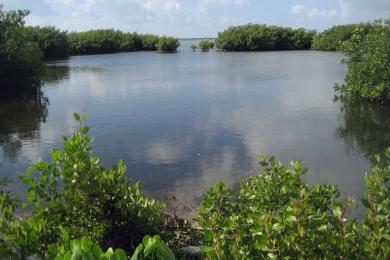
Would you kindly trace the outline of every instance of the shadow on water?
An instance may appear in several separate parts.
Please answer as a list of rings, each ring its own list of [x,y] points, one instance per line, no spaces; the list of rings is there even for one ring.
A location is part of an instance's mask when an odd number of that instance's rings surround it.
[[[372,160],[376,154],[382,154],[387,147],[390,147],[390,105],[375,104],[364,102],[338,99],[341,103],[342,121],[340,126],[336,130],[336,136],[344,140],[345,141],[348,152],[357,151],[363,154],[367,159]]]

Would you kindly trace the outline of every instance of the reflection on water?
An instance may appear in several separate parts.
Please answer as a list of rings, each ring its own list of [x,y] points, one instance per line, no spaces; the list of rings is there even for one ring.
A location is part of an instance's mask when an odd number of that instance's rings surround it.
[[[2,99],[0,105],[0,147],[2,148],[4,155],[13,161],[17,161],[22,147],[23,142],[39,140],[40,138],[40,123],[45,121],[48,114],[48,99],[43,94],[40,89],[38,89],[32,93],[27,94],[23,94],[23,97]]]
[[[0,176],[6,176],[23,170],[40,157],[44,160],[49,160],[51,147],[61,147],[61,134],[72,132],[74,125],[71,113],[86,111],[89,115],[88,124],[95,139],[94,145],[102,163],[108,166],[122,158],[127,167],[127,175],[133,179],[144,183],[143,190],[150,195],[167,201],[173,194],[195,207],[206,190],[217,181],[222,181],[235,185],[251,171],[257,171],[256,154],[273,154],[285,163],[293,159],[303,159],[303,165],[311,169],[311,173],[305,177],[310,183],[326,183],[337,184],[343,192],[358,198],[363,194],[364,186],[363,173],[370,168],[370,158],[373,153],[389,145],[388,133],[389,117],[385,110],[348,105],[333,101],[334,92],[332,86],[345,78],[346,66],[340,63],[342,57],[339,53],[306,51],[247,53],[195,52],[184,50],[176,54],[166,55],[150,52],[123,53],[72,57],[66,61],[50,62],[43,80],[42,93],[51,102],[49,107],[46,98],[36,102],[35,111],[42,110],[41,115],[21,102],[12,108],[4,102],[0,104],[0,122],[8,128],[1,126],[2,138],[0,144],[0,160],[4,162],[0,170]],[[34,128],[29,138],[19,138],[19,145],[10,145],[13,137],[27,133]],[[35,126],[27,123],[35,118]]]
[[[359,151],[365,155],[368,159],[372,160],[376,154],[382,154],[386,148],[390,146],[390,106],[386,105],[366,103],[367,102],[359,102],[345,101],[341,101],[342,121],[341,125],[337,128],[336,133],[338,137],[344,140],[349,151]]]

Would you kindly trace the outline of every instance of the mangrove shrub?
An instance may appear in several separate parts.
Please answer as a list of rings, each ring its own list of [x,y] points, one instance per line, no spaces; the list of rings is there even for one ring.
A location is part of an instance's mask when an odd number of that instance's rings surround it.
[[[267,157],[259,156],[259,164],[264,169],[261,175],[248,177],[240,186],[240,190],[238,194],[223,183],[216,184],[205,195],[200,208],[198,223],[203,230],[203,238],[202,247],[209,259],[336,259],[388,259],[390,255],[390,214],[390,165],[377,157],[376,164],[372,169],[372,173],[366,176],[366,195],[362,202],[366,210],[361,222],[347,218],[347,210],[352,201],[349,197],[343,204],[339,198],[340,193],[336,186],[328,185],[310,185],[303,182],[302,175],[308,171],[300,165],[300,161],[292,161],[292,168],[284,166],[273,157]],[[386,160],[390,160],[390,149],[386,149]]]
[[[231,26],[223,32],[218,34],[218,36],[215,42],[218,49],[229,51],[256,51],[279,50],[302,50],[309,49],[311,46],[312,39],[315,33],[314,31],[309,31],[303,28],[297,29],[288,28],[277,26],[269,26],[262,24],[246,24],[248,25],[236,26]]]
[[[166,36],[161,36],[156,46],[158,51],[161,52],[165,52],[170,53],[177,52],[177,49],[180,45],[179,40],[175,38]]]
[[[345,84],[337,85],[336,88],[343,96],[357,98],[381,103],[390,101],[390,27],[387,22],[383,23],[379,21],[372,24],[372,28],[367,32],[366,28],[358,26],[349,40],[343,42],[340,48],[341,52],[345,55],[345,61],[348,67],[348,72],[346,77]]]
[[[6,91],[18,91],[22,88],[31,88],[37,80],[42,67],[42,54],[38,46],[35,42],[30,41],[24,27],[24,18],[30,13],[26,10],[4,11],[0,4],[0,87],[0,91],[4,93]]]
[[[371,23],[362,23],[360,24],[354,24],[340,25],[334,26],[322,32],[315,35],[313,39],[312,49],[318,50],[331,51],[339,51],[341,44],[345,41],[350,39],[354,31],[358,26],[362,32],[368,32],[372,27]]]
[[[70,54],[70,46],[68,40],[66,31],[61,31],[56,28],[51,26],[43,27],[36,26],[34,27],[26,27],[25,30],[30,41],[37,43],[40,49],[43,53],[45,59],[64,58],[68,57]]]
[[[0,229],[1,238],[0,245],[0,253],[19,255],[23,258],[35,255],[44,258],[49,250],[49,245],[60,243],[62,234],[67,233],[71,240],[87,236],[95,242],[105,250],[110,247],[125,249],[128,252],[133,252],[144,236],[148,234],[156,234],[163,217],[163,204],[154,200],[146,198],[140,191],[140,183],[132,184],[128,178],[124,175],[126,168],[120,160],[117,165],[107,168],[99,166],[99,158],[94,155],[91,140],[87,135],[89,129],[81,123],[87,117],[74,114],[75,119],[79,122],[78,130],[69,138],[63,137],[63,150],[54,149],[51,154],[51,162],[40,161],[26,170],[25,174],[19,176],[22,181],[28,188],[26,196],[28,202],[31,206],[31,212],[27,218],[15,218],[13,210],[16,206],[8,207],[6,203],[7,197],[0,197],[0,212],[1,216]]]
[[[215,45],[213,41],[209,40],[203,40],[199,42],[199,47],[201,51],[205,52],[209,51],[209,50],[214,48],[214,44]]]
[[[159,41],[159,37],[154,35],[148,34],[127,33],[112,29],[100,29],[98,30],[92,30],[84,32],[73,32],[68,34],[68,41],[69,41],[72,54],[76,55],[110,53],[130,51],[156,50],[156,45]]]

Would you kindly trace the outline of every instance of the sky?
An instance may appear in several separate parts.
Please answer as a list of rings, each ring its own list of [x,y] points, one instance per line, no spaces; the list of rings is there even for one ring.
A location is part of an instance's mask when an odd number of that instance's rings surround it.
[[[27,25],[53,25],[63,30],[74,31],[82,31],[101,28],[112,28],[130,32],[149,33],[161,35],[169,35],[182,38],[199,37],[216,37],[218,32],[222,31],[230,25],[239,25],[249,23],[261,23],[292,27],[294,28],[303,27],[320,31],[337,24],[371,21],[380,18],[390,18],[390,0],[240,0],[0,0],[6,10],[15,9],[28,9],[32,12],[26,19]]]

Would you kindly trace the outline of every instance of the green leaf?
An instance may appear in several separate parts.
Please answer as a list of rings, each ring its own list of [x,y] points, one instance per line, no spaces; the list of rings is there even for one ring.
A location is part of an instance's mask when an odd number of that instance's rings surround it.
[[[80,115],[77,113],[73,113],[73,116],[76,121],[80,122]]]
[[[154,253],[156,249],[160,242],[160,237],[158,236],[153,236],[152,238],[148,237],[146,240],[144,237],[145,242],[143,242],[144,246],[145,246],[144,251],[144,253],[145,257],[146,257]],[[145,243],[146,241],[146,245]]]
[[[89,131],[89,127],[87,126],[82,126],[79,131],[80,131],[81,134],[87,134]]]
[[[206,253],[210,252],[214,250],[212,247],[203,245],[201,246],[199,246],[204,253]]]
[[[128,258],[125,251],[122,249],[115,249],[114,254],[115,252],[115,259],[118,260],[128,260]]]
[[[81,245],[83,252],[87,252],[90,251],[93,244],[93,243],[87,236],[83,236],[81,240]]]
[[[142,243],[138,245],[132,256],[130,260],[137,260],[138,258],[138,256],[142,251],[144,247]]]
[[[167,247],[165,243],[161,242],[157,249],[157,257],[162,260],[175,260],[175,256],[172,251]]]

